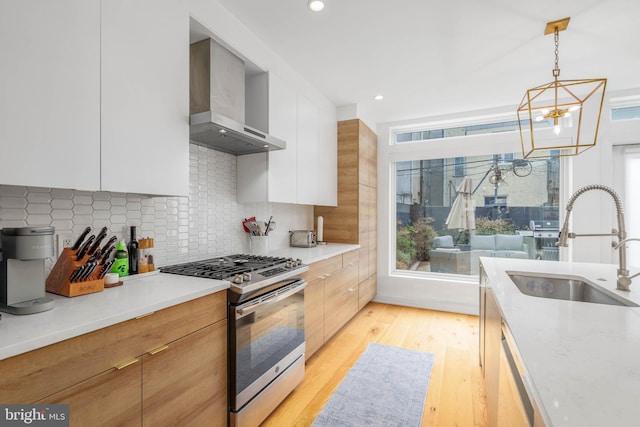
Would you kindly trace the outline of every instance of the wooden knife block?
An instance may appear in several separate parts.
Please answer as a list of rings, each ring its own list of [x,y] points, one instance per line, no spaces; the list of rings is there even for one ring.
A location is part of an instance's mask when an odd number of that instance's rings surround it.
[[[104,278],[97,278],[100,268],[97,268],[88,278],[83,281],[73,283],[68,280],[76,269],[84,264],[89,257],[88,255],[79,261],[70,248],[64,248],[64,249],[50,273],[45,282],[46,287],[46,291],[68,297],[72,297],[96,292],[100,292],[104,290]]]

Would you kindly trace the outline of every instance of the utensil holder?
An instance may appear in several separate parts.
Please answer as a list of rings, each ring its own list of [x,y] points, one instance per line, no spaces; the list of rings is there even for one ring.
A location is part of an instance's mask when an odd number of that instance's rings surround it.
[[[264,256],[268,255],[269,249],[269,236],[253,236],[249,235],[249,248],[251,254],[256,255]]]
[[[68,297],[72,297],[92,293],[104,291],[104,278],[97,279],[99,267],[86,280],[79,282],[70,282],[69,279],[72,273],[83,264],[90,256],[86,256],[82,259],[78,260],[76,256],[70,248],[65,248],[55,264],[45,282],[45,290],[49,292]]]

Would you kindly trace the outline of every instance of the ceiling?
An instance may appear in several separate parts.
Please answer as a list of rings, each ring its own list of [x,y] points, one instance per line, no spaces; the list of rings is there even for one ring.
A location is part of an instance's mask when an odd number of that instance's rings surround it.
[[[375,124],[491,108],[517,107],[526,89],[554,80],[551,73],[554,61],[553,35],[543,35],[547,22],[571,16],[568,29],[560,33],[559,65],[562,79],[608,78],[607,91],[640,88],[640,51],[637,46],[640,30],[637,20],[640,15],[640,3],[636,0],[540,0],[527,2],[508,0],[463,0],[441,1],[417,0],[325,0],[325,10],[315,14],[306,7],[307,0],[217,0],[290,65],[338,106],[353,104]],[[385,100],[375,101],[373,96],[383,94]]]

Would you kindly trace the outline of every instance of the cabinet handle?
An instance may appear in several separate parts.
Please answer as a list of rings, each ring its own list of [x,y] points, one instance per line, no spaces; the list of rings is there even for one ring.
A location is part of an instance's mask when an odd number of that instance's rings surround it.
[[[148,351],[148,352],[150,355],[154,355],[168,349],[170,347],[167,345],[163,345],[158,347]]]
[[[349,288],[348,291],[350,293],[355,292],[355,288]]]
[[[138,362],[139,360],[139,358],[137,358],[126,362],[120,363],[122,364],[115,365],[115,369],[120,370],[121,370],[125,368]]]

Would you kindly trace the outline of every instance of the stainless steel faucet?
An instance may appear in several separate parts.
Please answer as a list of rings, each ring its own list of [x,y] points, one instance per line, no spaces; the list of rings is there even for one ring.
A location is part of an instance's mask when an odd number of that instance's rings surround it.
[[[598,184],[593,184],[581,188],[574,193],[568,201],[566,209],[567,213],[556,246],[568,247],[567,238],[594,236],[617,236],[619,242],[612,242],[612,247],[619,250],[619,266],[617,272],[617,290],[630,291],[631,279],[635,276],[630,277],[626,264],[626,234],[622,202],[618,194],[612,188]],[[578,197],[590,190],[600,190],[609,194],[613,199],[616,206],[618,229],[612,229],[611,233],[589,234],[577,234],[568,231],[568,225],[573,206]]]

